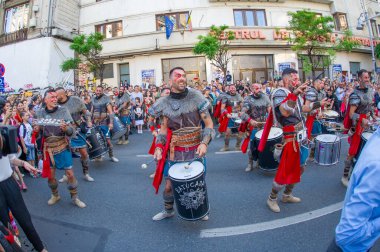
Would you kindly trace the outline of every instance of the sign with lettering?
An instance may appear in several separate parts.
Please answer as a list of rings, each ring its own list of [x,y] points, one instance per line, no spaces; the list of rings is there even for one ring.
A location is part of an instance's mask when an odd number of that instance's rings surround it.
[[[2,94],[5,90],[5,86],[4,77],[0,77],[0,92],[2,92]]]
[[[333,79],[341,79],[342,73],[342,65],[340,64],[333,64],[332,69],[332,73]]]
[[[0,64],[0,77],[3,77],[5,73],[5,67],[1,62]]]

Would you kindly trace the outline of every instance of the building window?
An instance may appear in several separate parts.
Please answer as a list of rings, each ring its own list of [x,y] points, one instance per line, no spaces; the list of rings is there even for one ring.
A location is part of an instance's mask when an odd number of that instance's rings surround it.
[[[29,9],[29,5],[30,4],[27,3],[9,8],[5,10],[4,23],[4,33],[11,33],[22,29],[27,28],[28,22]]]
[[[306,81],[306,79],[308,79],[312,80],[313,78],[317,78],[330,77],[330,75],[329,66],[324,66],[329,60],[327,56],[319,55],[314,55],[313,57],[313,61],[316,67],[315,68],[315,76],[313,77],[311,72],[308,72],[304,71],[302,58],[300,57],[298,58],[299,76],[301,81]]]
[[[189,23],[189,12],[182,12],[178,13],[172,13],[156,15],[156,30],[159,31],[165,31],[165,16],[166,16],[173,22],[174,26],[173,30],[190,30],[191,28],[191,20]]]
[[[235,27],[236,26],[267,26],[265,10],[252,10],[246,9],[248,10],[234,10]]]
[[[357,79],[358,75],[357,77],[357,74],[360,69],[360,62],[349,62],[350,68],[350,72],[352,76],[352,79]]]
[[[129,63],[124,63],[126,64],[121,64],[119,65],[120,79],[120,83],[123,83],[123,86],[128,87],[130,84],[130,72]]]
[[[181,66],[185,69],[187,82],[189,86],[194,86],[196,82],[200,82],[202,80],[207,80],[206,67],[206,61],[205,57],[186,57],[182,58],[178,58],[162,59],[162,67],[163,79],[166,83],[170,80],[169,75],[171,69],[177,66]]]
[[[378,28],[375,20],[371,20],[371,25],[372,33],[374,37],[378,37],[378,32],[377,28]]]
[[[113,67],[113,63],[108,63],[110,64],[104,64],[103,79],[114,78]],[[96,79],[100,79],[100,78],[98,70],[96,73],[95,71],[95,75]]]
[[[108,23],[95,26],[96,33],[97,32],[98,32],[102,34],[107,38],[119,37],[122,36],[122,21],[118,21],[116,22]]]
[[[346,15],[345,13],[336,13],[332,16],[334,16],[335,23],[335,27],[337,31],[343,31],[348,29],[348,25]]]
[[[239,80],[244,81],[247,83],[255,83],[253,82],[263,83],[267,80],[273,80],[274,67],[273,60],[273,55],[233,55],[232,60],[233,80]]]

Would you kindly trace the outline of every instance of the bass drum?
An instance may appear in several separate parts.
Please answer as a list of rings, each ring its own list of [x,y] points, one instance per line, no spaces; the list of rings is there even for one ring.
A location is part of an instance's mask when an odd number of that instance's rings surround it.
[[[100,157],[108,152],[108,148],[105,136],[103,134],[100,129],[96,128],[91,128],[90,133],[86,135],[86,139],[89,144],[88,149],[89,158],[92,160],[93,159]]]
[[[272,127],[269,134],[267,142],[263,151],[258,153],[258,159],[259,168],[265,171],[273,171],[277,170],[279,163],[275,160],[273,155],[275,147],[276,144],[280,144],[282,142],[283,138],[283,133],[282,129],[276,127]],[[255,138],[256,146],[258,146],[264,130],[260,130],[255,134]]]
[[[361,136],[361,140],[358,152],[357,153],[355,158],[357,159],[355,160],[358,160],[361,153],[365,145],[370,138],[373,134],[372,132],[363,132]]]
[[[320,165],[333,165],[338,163],[340,158],[341,146],[341,141],[340,137],[336,135],[327,134],[323,134],[318,136],[315,138],[315,153],[314,158],[316,163]]]
[[[209,212],[210,207],[208,201],[207,189],[205,179],[205,168],[202,162],[194,161],[189,164],[189,162],[183,162],[177,163],[171,166],[168,172],[169,177],[171,181],[176,206],[179,217],[188,221],[195,221],[201,219],[206,216]]]
[[[111,131],[111,138],[112,140],[116,140],[120,138],[121,137],[126,134],[127,130],[127,128],[125,126],[117,116],[115,114],[113,122],[113,129]]]

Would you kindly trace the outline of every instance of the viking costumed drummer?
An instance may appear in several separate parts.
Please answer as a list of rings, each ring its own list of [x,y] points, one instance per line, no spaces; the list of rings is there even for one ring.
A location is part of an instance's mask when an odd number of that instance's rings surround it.
[[[321,107],[322,107],[329,103],[329,102],[322,91],[324,83],[319,79],[317,79],[313,82],[313,86],[308,89],[305,94],[305,103],[302,110],[307,113],[306,126],[308,138],[311,142],[313,138],[322,133],[322,128],[320,123],[316,119],[320,116],[321,112]],[[316,145],[312,145],[310,152],[310,158],[314,158],[315,146]]]
[[[301,158],[302,147],[300,149],[301,141],[307,141],[306,133],[304,128],[300,102],[298,96],[306,90],[307,86],[305,83],[297,88],[299,82],[298,71],[288,68],[283,71],[282,76],[284,87],[274,90],[272,94],[272,107],[265,126],[262,138],[259,145],[258,150],[263,152],[273,121],[277,122],[277,125],[282,127],[284,136],[284,143],[280,163],[273,182],[272,190],[267,201],[268,207],[274,212],[281,212],[277,202],[278,193],[285,187],[282,199],[283,203],[296,203],[301,202],[301,199],[292,195],[294,184],[300,182],[300,178],[303,170]]]
[[[155,118],[160,118],[161,128],[157,136],[155,148],[154,156],[158,163],[153,183],[157,194],[163,175],[165,178],[165,188],[163,193],[164,203],[164,210],[152,218],[157,221],[174,216],[174,200],[172,184],[168,177],[169,168],[177,162],[188,161],[192,161],[197,158],[205,165],[204,157],[207,151],[208,146],[215,134],[211,117],[208,111],[210,104],[199,91],[186,88],[186,75],[184,69],[180,67],[176,67],[170,71],[171,87],[171,92],[169,96],[159,98],[155,104],[149,110],[149,115]],[[202,120],[206,127],[202,130],[201,125]],[[207,220],[209,216],[205,216],[202,220]]]
[[[222,96],[221,101],[221,113],[219,122],[220,122],[219,132],[221,133],[225,132],[224,147],[220,151],[229,151],[229,144],[232,133],[238,133],[235,148],[236,150],[240,150],[240,146],[242,139],[242,133],[237,131],[240,125],[237,122],[239,112],[240,114],[242,103],[243,103],[243,99],[239,93],[238,95],[235,85],[230,85],[229,90],[226,94]]]
[[[69,111],[74,122],[73,126],[76,133],[71,139],[71,148],[75,148],[78,149],[81,156],[81,161],[84,179],[85,181],[93,182],[94,180],[89,173],[89,165],[90,161],[87,149],[86,137],[87,129],[92,127],[91,116],[85,105],[83,100],[76,96],[67,96],[67,95],[63,87],[56,88],[58,103],[61,107],[65,107]],[[67,182],[67,178],[64,174],[64,177],[58,181],[60,182]]]
[[[111,142],[110,136],[110,132],[113,128],[114,114],[112,106],[110,97],[106,96],[104,92],[103,86],[100,85],[96,87],[95,95],[92,100],[93,108],[93,119],[94,123],[102,132],[106,139],[109,150],[109,157],[112,162],[120,162],[114,155],[113,150],[113,146]],[[96,160],[100,161],[102,159],[101,157]]]
[[[119,145],[124,144],[128,144],[129,142],[128,140],[129,136],[131,120],[130,117],[130,106],[131,106],[130,102],[131,100],[129,94],[125,91],[125,87],[121,87],[118,89],[115,87],[113,91],[115,100],[114,112],[117,114],[122,122],[127,128],[128,129],[124,136],[124,142],[123,140],[123,136],[119,138],[118,142],[116,143]]]
[[[369,74],[367,70],[362,69],[358,73],[359,82],[359,86],[355,88],[353,92],[349,97],[348,112],[344,119],[344,125],[346,129],[351,129],[352,135],[350,138],[350,146],[345,164],[343,175],[341,181],[343,185],[347,187],[348,184],[350,171],[353,164],[353,159],[358,152],[361,140],[361,136],[363,132],[367,129],[370,121],[370,116],[374,120],[376,119],[373,106],[374,90],[370,86],[370,78]]]
[[[65,108],[58,105],[56,92],[52,89],[46,91],[44,99],[46,106],[36,112],[37,122],[42,120],[44,123],[37,127],[39,131],[41,128],[43,139],[43,170],[42,177],[48,178],[48,184],[51,190],[52,195],[48,202],[48,205],[56,204],[60,199],[58,192],[58,183],[55,177],[55,169],[64,170],[67,177],[67,182],[72,201],[75,205],[81,208],[87,207],[80,199],[79,200],[77,191],[78,182],[74,175],[73,168],[72,170],[73,162],[68,137],[74,136],[74,128],[70,125],[73,121],[69,111]],[[60,125],[54,125],[53,122],[60,122]]]
[[[257,166],[258,154],[257,145],[254,139],[256,133],[261,129],[263,125],[262,123],[265,122],[267,115],[270,110],[270,101],[268,96],[261,91],[261,84],[255,83],[250,86],[252,94],[246,97],[244,100],[241,116],[242,122],[248,124],[246,129],[248,133],[247,140],[251,143],[249,144],[248,161],[248,165],[245,171],[248,172]]]

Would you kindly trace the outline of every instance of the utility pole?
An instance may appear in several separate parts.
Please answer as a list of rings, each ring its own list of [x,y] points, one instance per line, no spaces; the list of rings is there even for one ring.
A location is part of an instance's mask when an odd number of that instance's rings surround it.
[[[374,39],[373,35],[372,30],[370,19],[365,1],[366,0],[360,0],[361,6],[362,7],[365,20],[369,33],[370,42],[372,58],[373,74],[374,81],[378,82],[377,81],[376,64],[376,60],[374,50]]]

